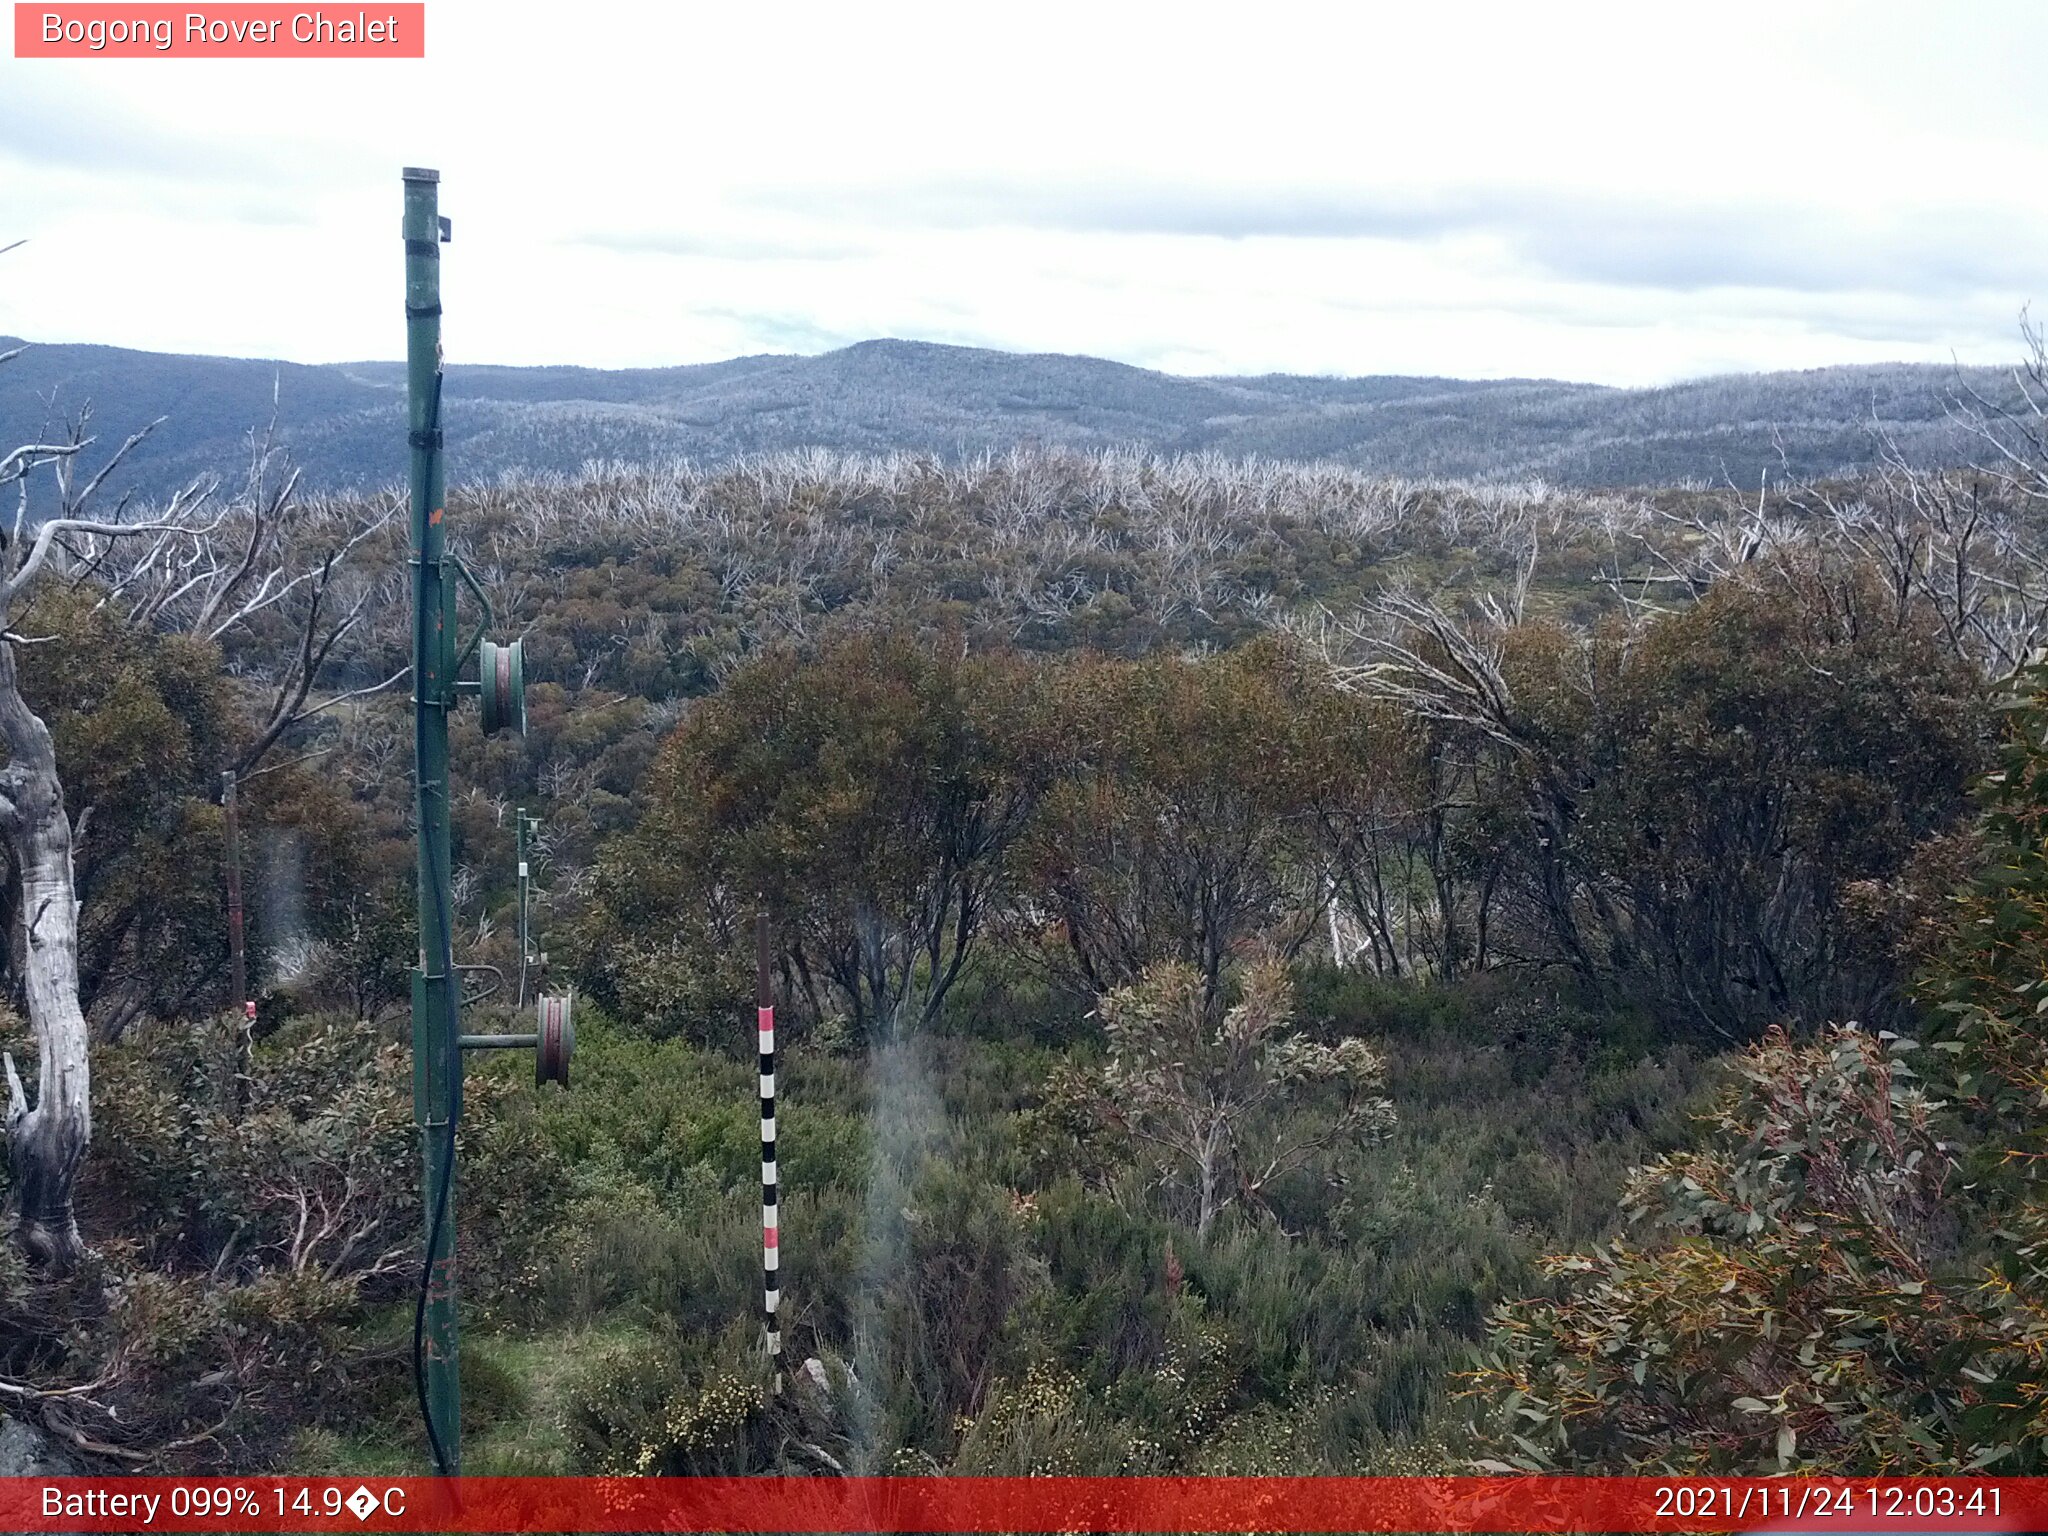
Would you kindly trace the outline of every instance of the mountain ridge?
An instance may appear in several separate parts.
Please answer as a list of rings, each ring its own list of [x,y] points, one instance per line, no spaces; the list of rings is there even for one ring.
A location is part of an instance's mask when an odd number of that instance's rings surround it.
[[[591,461],[717,460],[802,447],[958,456],[1025,445],[1318,460],[1399,476],[1495,479],[1540,477],[1571,485],[1614,486],[1725,479],[1752,485],[1761,472],[1826,475],[1874,463],[1877,426],[1918,462],[1956,462],[1967,446],[1943,411],[1943,394],[1962,383],[1995,392],[2008,382],[1998,370],[1897,363],[1726,375],[1637,389],[1550,379],[1463,380],[1444,376],[1176,375],[1077,354],[1023,353],[879,337],[820,355],[758,353],[706,363],[614,370],[565,365],[450,364],[444,395],[451,478],[457,482],[532,472],[573,473]],[[160,415],[169,418],[130,458],[127,481],[145,498],[165,495],[197,474],[233,475],[276,406],[278,440],[292,452],[309,490],[344,490],[394,483],[403,477],[403,363],[378,360],[308,364],[0,338],[0,349],[27,348],[0,372],[0,434],[35,435],[90,400],[96,424],[111,443]]]

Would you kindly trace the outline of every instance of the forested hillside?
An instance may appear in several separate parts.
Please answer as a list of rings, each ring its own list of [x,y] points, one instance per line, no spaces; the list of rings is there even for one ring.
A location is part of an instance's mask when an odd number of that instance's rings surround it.
[[[1972,443],[1949,423],[1945,402],[1973,390],[2001,403],[2013,398],[2012,380],[1994,370],[1893,365],[1712,378],[1652,389],[1623,390],[1545,380],[1476,381],[1427,378],[1185,378],[1085,357],[1015,354],[886,339],[818,356],[758,356],[699,366],[615,371],[451,365],[447,374],[446,415],[453,474],[472,483],[528,472],[580,473],[591,462],[645,465],[685,458],[711,466],[736,456],[815,447],[864,453],[914,451],[956,460],[1017,447],[1120,448],[1334,463],[1389,476],[1542,480],[1573,486],[1756,483],[1764,472],[1811,476],[1868,467],[1878,458],[1874,433],[1888,434],[1915,463],[1951,463],[1971,456]],[[107,424],[169,418],[129,465],[129,485],[144,496],[166,496],[191,477],[245,462],[248,433],[275,418],[311,489],[367,489],[399,480],[403,375],[398,364],[297,365],[49,344],[30,348],[0,373],[0,420],[55,423],[89,400]]]
[[[2003,473],[1879,470],[1747,489],[1577,489],[1395,477],[1332,465],[1043,446],[988,455],[802,453],[491,480],[450,495],[447,527],[527,654],[529,733],[483,737],[472,710],[455,722],[456,959],[513,975],[513,812],[538,813],[538,918],[550,987],[574,986],[580,1047],[567,1093],[512,1059],[473,1059],[461,1148],[469,1472],[1405,1472],[1507,1467],[2039,1471],[2048,1369],[2031,1094],[2041,1071],[2041,678],[2023,668],[2048,622],[2039,424],[1979,421],[2014,454]],[[312,492],[264,460],[211,521],[135,543],[83,532],[51,550],[55,579],[12,615],[21,696],[46,713],[74,827],[82,998],[91,1027],[95,1120],[75,1215],[91,1250],[68,1272],[0,1256],[0,1376],[50,1456],[129,1467],[415,1469],[423,1453],[407,1362],[421,1220],[404,1048],[413,934],[409,709],[402,539],[388,495]],[[784,1036],[778,1108],[786,1381],[778,1393],[762,1350],[753,921],[765,909]],[[245,1035],[229,1005],[219,780],[238,774],[258,1018]],[[1305,389],[1136,378],[1133,391]],[[466,1015],[479,1030],[512,1027],[502,992]],[[32,1061],[19,1016],[0,1035]]]

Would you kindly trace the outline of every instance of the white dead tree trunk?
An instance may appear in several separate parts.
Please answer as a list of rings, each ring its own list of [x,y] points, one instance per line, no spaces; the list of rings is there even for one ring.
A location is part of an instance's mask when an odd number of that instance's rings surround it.
[[[100,522],[79,515],[107,474],[148,430],[131,437],[83,487],[76,486],[69,468],[91,441],[82,417],[62,442],[25,445],[0,458],[0,485],[20,483],[11,525],[0,538],[0,739],[8,758],[0,773],[0,831],[21,886],[20,980],[37,1049],[37,1092],[32,1104],[11,1053],[3,1054],[7,1096],[5,1122],[17,1209],[16,1240],[32,1260],[56,1271],[68,1269],[82,1253],[71,1199],[91,1135],[88,1035],[78,993],[77,905],[72,866],[73,839],[50,731],[20,693],[14,648],[25,641],[12,627],[36,581],[50,566],[50,555],[68,540],[178,531],[189,537],[204,536],[194,523],[205,494],[180,495],[152,522]],[[59,499],[55,514],[29,529],[27,476],[46,465],[56,468]]]
[[[22,976],[28,1012],[38,1045],[38,1092],[31,1107],[11,1052],[4,1057],[8,1097],[6,1125],[18,1213],[16,1239],[32,1259],[60,1271],[78,1257],[79,1237],[72,1209],[72,1188],[90,1138],[87,1030],[78,999],[76,913],[71,874],[71,836],[49,731],[19,695],[12,640],[0,640],[0,734],[10,758],[0,773],[0,827],[21,877],[24,933]],[[10,604],[0,608],[3,623]]]

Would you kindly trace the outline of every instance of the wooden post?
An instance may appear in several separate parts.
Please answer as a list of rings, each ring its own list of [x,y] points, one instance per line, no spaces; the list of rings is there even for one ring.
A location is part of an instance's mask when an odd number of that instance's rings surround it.
[[[773,1390],[779,1394],[782,1386],[779,1316],[779,1180],[776,1156],[774,1003],[770,977],[770,938],[768,913],[764,910],[756,915],[757,975],[757,1021],[761,1118],[764,1293],[764,1320],[767,1352],[773,1377]]]
[[[243,903],[239,846],[237,783],[235,774],[230,770],[222,773],[228,935],[229,939],[231,972],[231,1005],[237,1017],[245,1015],[249,998],[247,982]]]
[[[238,1109],[246,1109],[251,1101],[253,1082],[253,1028],[256,1008],[249,994],[246,958],[245,925],[239,844],[238,784],[233,770],[222,772],[227,910],[231,973],[230,981],[234,1052],[233,1101]]]

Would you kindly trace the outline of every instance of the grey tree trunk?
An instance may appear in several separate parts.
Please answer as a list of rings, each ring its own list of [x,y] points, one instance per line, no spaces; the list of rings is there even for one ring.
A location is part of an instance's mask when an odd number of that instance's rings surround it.
[[[31,1105],[12,1056],[0,1054],[7,1090],[4,1122],[17,1202],[16,1241],[34,1262],[63,1272],[83,1255],[72,1195],[90,1140],[88,1033],[79,998],[78,907],[72,857],[74,842],[49,729],[21,697],[11,626],[20,603],[53,553],[80,575],[96,571],[118,540],[145,539],[130,575],[149,569],[177,570],[180,593],[195,589],[181,560],[188,544],[193,561],[213,560],[196,582],[210,593],[194,631],[211,622],[236,593],[290,491],[267,506],[252,501],[253,534],[240,561],[207,541],[221,519],[198,520],[212,487],[199,481],[176,493],[152,521],[104,521],[81,516],[98,487],[156,423],[130,435],[81,486],[72,476],[76,456],[93,443],[81,414],[62,442],[28,444],[0,457],[0,483],[24,482],[11,528],[0,540],[0,749],[0,827],[19,885],[10,938],[19,942],[16,963],[38,1052],[37,1096]],[[54,465],[59,515],[41,521],[30,540],[25,529],[26,475]],[[209,631],[215,637],[256,611],[252,600]],[[130,622],[146,623],[160,607],[130,606]],[[323,643],[329,649],[353,617]]]
[[[1206,1238],[1219,1209],[1217,1189],[1220,1175],[1219,1163],[1223,1139],[1221,1122],[1213,1121],[1207,1125],[1204,1135],[1196,1147],[1198,1190],[1197,1235]]]
[[[38,1046],[38,1089],[31,1106],[11,1054],[4,1059],[8,1098],[5,1121],[18,1210],[15,1239],[33,1261],[60,1272],[71,1267],[83,1252],[73,1210],[73,1188],[90,1139],[88,1035],[78,996],[76,901],[73,881],[72,840],[50,733],[20,696],[12,644],[0,639],[0,737],[9,759],[0,770],[0,827],[20,877],[21,975],[30,1021]]]

